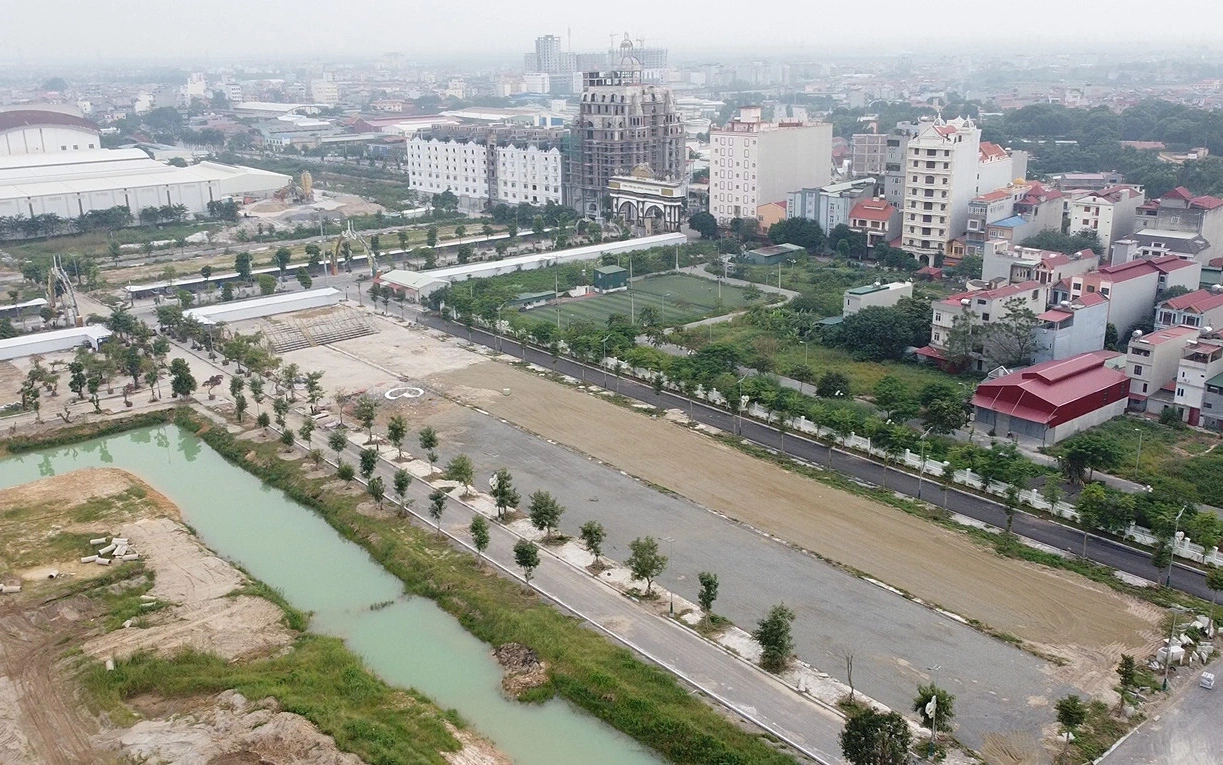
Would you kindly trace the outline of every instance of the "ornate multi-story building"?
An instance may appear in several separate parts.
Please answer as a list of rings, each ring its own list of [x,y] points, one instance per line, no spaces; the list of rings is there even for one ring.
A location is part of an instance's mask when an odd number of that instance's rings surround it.
[[[609,181],[615,176],[627,176],[640,166],[647,166],[655,179],[675,181],[686,179],[687,167],[683,122],[669,89],[647,84],[643,78],[641,61],[636,57],[632,42],[626,38],[620,48],[620,65],[613,71],[584,73],[579,113],[573,128],[573,151],[569,179],[569,204],[584,215],[596,215],[603,211]]]
[[[560,147],[566,132],[561,129],[503,125],[485,126],[464,125],[433,128],[419,133],[407,142],[406,158],[410,188],[433,194],[450,191],[475,206],[498,203],[543,205],[562,202],[563,165],[564,158]]]

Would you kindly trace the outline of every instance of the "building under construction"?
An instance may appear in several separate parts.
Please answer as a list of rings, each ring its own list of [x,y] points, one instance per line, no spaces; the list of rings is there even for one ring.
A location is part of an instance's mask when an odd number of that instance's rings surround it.
[[[683,123],[669,89],[645,83],[640,60],[627,36],[620,46],[620,65],[613,71],[584,73],[579,115],[574,125],[571,160],[569,164],[568,203],[584,215],[606,213],[604,201],[611,177],[629,175],[646,165],[653,177],[662,180],[682,180],[687,171]]]

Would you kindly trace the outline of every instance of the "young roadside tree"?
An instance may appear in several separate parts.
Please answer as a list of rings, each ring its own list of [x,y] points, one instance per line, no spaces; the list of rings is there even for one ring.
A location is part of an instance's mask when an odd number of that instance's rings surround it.
[[[306,395],[307,400],[310,405],[310,410],[312,415],[318,413],[318,405],[326,395],[321,384],[321,379],[324,373],[320,371],[308,372],[305,377]]]
[[[512,477],[508,469],[503,467],[494,472],[491,489],[492,494],[498,513],[498,519],[504,520],[508,508],[516,508],[520,500],[519,494],[513,485]]]
[[[490,542],[490,532],[487,520],[482,515],[476,514],[468,527],[471,535],[473,544],[476,547],[479,559],[482,565],[483,555]]]
[[[267,412],[260,412],[256,418],[256,425],[265,430],[270,427],[271,419]]]
[[[426,453],[431,464],[435,463],[437,459],[436,449],[439,443],[438,435],[435,429],[430,426],[426,426],[420,430],[418,438],[419,445]]]
[[[276,397],[272,403],[276,421],[278,426],[282,429],[286,429],[287,415],[290,408],[289,402],[282,397]]]
[[[1058,700],[1055,706],[1057,719],[1062,728],[1065,735],[1065,742],[1063,754],[1069,746],[1071,735],[1086,721],[1088,710],[1087,706],[1078,695],[1071,694]]]
[[[470,458],[463,453],[455,457],[448,463],[444,475],[445,479],[459,482],[462,486],[462,492],[464,496],[470,493],[470,489],[474,481],[474,466]]]
[[[1173,559],[1173,549],[1169,539],[1160,538],[1157,541],[1152,553],[1150,560],[1152,567],[1156,569],[1157,573],[1157,580],[1164,578],[1164,572],[1171,566]],[[1164,583],[1166,587],[1167,582],[1165,578]]]
[[[367,443],[373,443],[372,429],[375,422],[377,411],[377,404],[374,399],[368,396],[363,396],[356,405],[354,412],[356,418],[363,428],[367,430],[368,439]]]
[[[387,439],[389,443],[397,449],[397,459],[401,461],[403,459],[402,444],[406,437],[408,428],[406,420],[402,415],[395,414],[389,420],[387,426]]]
[[[286,449],[286,451],[292,451],[294,444],[294,435],[292,429],[286,429],[281,433],[280,442]]]
[[[778,604],[773,607],[766,616],[758,622],[757,628],[753,633],[753,637],[761,645],[762,651],[760,662],[764,669],[776,673],[783,671],[787,666],[793,651],[792,624],[795,618],[794,612],[783,604]]]
[[[647,584],[646,597],[650,596],[652,592],[652,581],[665,570],[668,562],[668,557],[660,554],[658,542],[653,537],[647,536],[633,540],[630,544],[630,556],[626,562],[634,579],[644,580]]]
[[[707,624],[712,613],[712,607],[718,595],[719,580],[716,574],[709,572],[702,572],[698,574],[698,580],[700,587],[698,595],[698,602],[703,612],[702,620]]]
[[[932,730],[932,737],[937,737],[938,731],[950,732],[950,721],[954,718],[954,706],[955,696],[931,683],[919,687],[913,702],[912,711],[918,713],[924,726]],[[932,698],[936,699],[934,705],[930,703]]]
[[[896,415],[901,412],[911,414],[915,406],[915,402],[906,385],[897,376],[888,374],[881,378],[876,384],[873,391],[875,405],[884,411],[889,418],[896,420],[904,420],[909,418]]]
[[[379,476],[374,476],[369,479],[367,486],[367,492],[372,499],[376,502],[379,509],[382,508],[385,495],[385,487],[383,479]]]
[[[597,521],[591,520],[583,524],[579,530],[579,535],[588,551],[594,556],[593,566],[600,566],[601,546],[606,537],[606,532],[602,524]]]
[[[912,735],[907,721],[897,712],[882,713],[870,708],[848,717],[840,737],[843,756],[853,765],[904,765],[909,762],[909,751],[912,744]]]
[[[404,499],[407,491],[411,484],[411,476],[406,470],[401,468],[394,473],[393,478],[393,488],[401,508],[401,515],[406,514],[406,507],[404,503]]]
[[[341,461],[337,467],[337,477],[346,482],[351,482],[355,477],[355,471],[352,465]]]
[[[240,393],[235,396],[234,401],[235,414],[239,423],[243,421],[244,415],[248,407],[248,403],[246,397]]]
[[[359,457],[360,473],[364,479],[369,480],[377,466],[378,460],[378,453],[375,449],[369,448],[361,450]]]
[[[429,496],[430,502],[429,515],[434,519],[439,536],[441,533],[440,527],[441,519],[445,509],[445,505],[447,496],[442,490],[436,488]]]
[[[1133,656],[1128,654],[1122,654],[1116,670],[1122,690],[1134,687],[1137,682],[1137,665]]]
[[[190,370],[188,363],[183,358],[176,358],[171,361],[170,368],[172,394],[176,397],[187,399],[197,388],[197,383]],[[85,386],[89,387],[88,379]]]
[[[1215,625],[1217,595],[1219,591],[1223,590],[1223,569],[1216,566],[1210,566],[1206,574],[1205,583],[1212,593],[1211,610],[1211,624]]]
[[[559,520],[565,509],[549,492],[540,490],[530,494],[529,517],[533,526],[538,530],[545,532],[544,540],[551,540],[559,524]]]
[[[1060,444],[1058,458],[1059,465],[1067,478],[1073,483],[1080,485],[1093,478],[1095,469],[1108,470],[1118,467],[1123,457],[1122,445],[1115,439],[1097,434],[1083,433]]]
[[[539,551],[537,546],[531,541],[524,539],[520,539],[515,545],[513,549],[515,560],[518,566],[523,569],[524,579],[529,583],[533,575],[534,571],[539,565]]]
[[[331,432],[328,437],[328,448],[335,452],[337,464],[339,463],[341,454],[346,447],[348,442],[346,437],[342,431],[335,430]]]
[[[298,433],[302,440],[308,445],[311,443],[312,435],[316,427],[314,420],[307,418],[302,423],[298,430]]]

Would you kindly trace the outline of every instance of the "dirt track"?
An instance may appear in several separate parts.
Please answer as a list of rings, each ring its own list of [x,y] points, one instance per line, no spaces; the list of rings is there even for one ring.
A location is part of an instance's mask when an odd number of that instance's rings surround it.
[[[926,600],[1032,642],[1077,660],[1068,674],[1097,673],[1096,659],[1149,644],[1158,615],[1156,609],[1083,578],[998,556],[961,535],[898,511],[783,470],[670,423],[628,413],[616,405],[500,363],[489,361],[465,369],[433,376],[429,381],[450,395],[689,498],[713,510],[772,533],[827,558],[852,567]]]

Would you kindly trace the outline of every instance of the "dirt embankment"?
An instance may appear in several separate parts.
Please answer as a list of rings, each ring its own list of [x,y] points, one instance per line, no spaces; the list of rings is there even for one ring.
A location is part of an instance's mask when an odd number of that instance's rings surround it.
[[[324,765],[361,765],[362,760],[355,755],[338,751],[331,737],[323,734],[302,716],[281,711],[277,702],[270,698],[253,703],[234,691],[226,691],[205,701],[198,709],[166,719],[145,720],[104,737],[121,756],[132,762],[189,762],[238,764],[243,763],[296,762]]]
[[[752,525],[836,562],[855,568],[918,597],[1070,658],[1066,672],[1089,682],[1103,678],[1121,651],[1140,654],[1157,639],[1158,609],[1079,576],[1003,557],[959,534],[856,495],[841,491],[749,456],[670,422],[631,415],[612,403],[497,362],[489,361],[435,376],[428,381],[451,396],[671,490],[717,512]]]
[[[232,659],[260,655],[286,646],[293,636],[281,623],[281,609],[263,598],[228,596],[247,581],[234,567],[210,553],[178,522],[179,512],[172,503],[130,474],[114,469],[88,469],[48,478],[0,492],[0,536],[6,560],[19,562],[4,578],[24,580],[21,594],[0,596],[0,763],[72,763],[113,761],[119,752],[130,759],[182,760],[182,756],[153,756],[156,748],[197,756],[192,747],[180,747],[193,736],[208,736],[225,743],[225,753],[240,754],[244,745],[272,761],[359,763],[360,759],[340,753],[331,739],[321,734],[305,718],[262,709],[241,713],[231,704],[203,708],[189,730],[176,721],[145,720],[135,738],[151,749],[127,748],[122,739],[132,731],[111,729],[82,708],[71,676],[75,647],[98,659],[125,656],[142,649],[171,653],[187,645]],[[149,602],[171,604],[134,620],[133,627],[104,632],[103,603],[87,594],[63,595],[89,578],[105,574],[121,577],[105,591],[118,594],[131,584],[121,578],[125,565],[140,582],[139,563],[81,564],[79,558],[90,553],[89,537],[126,536],[154,577]],[[45,575],[50,569],[60,572],[54,579]]]

